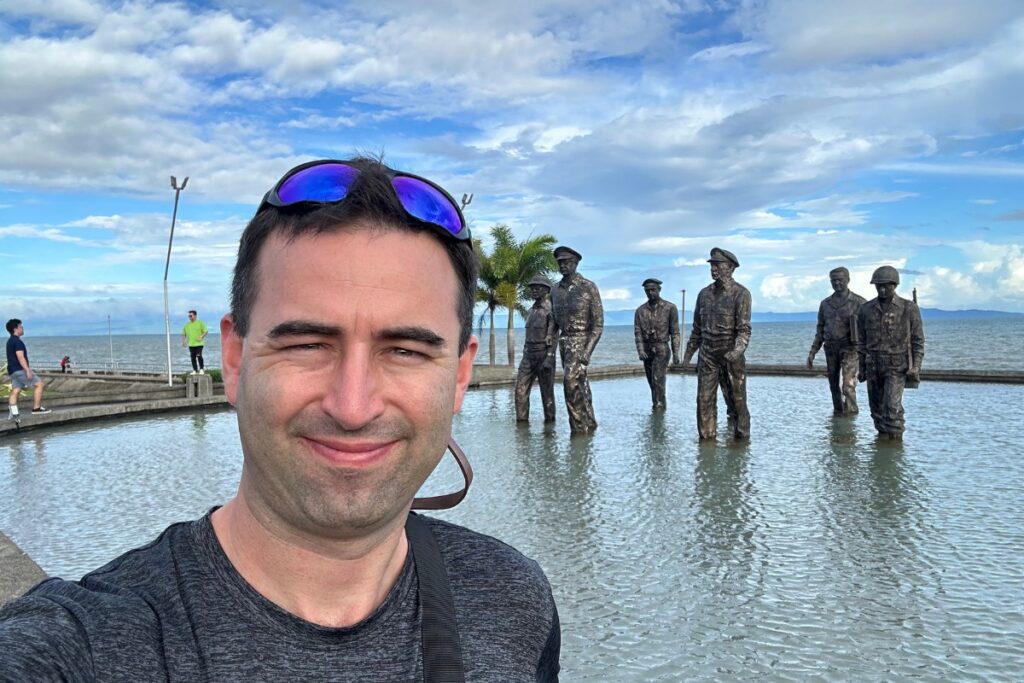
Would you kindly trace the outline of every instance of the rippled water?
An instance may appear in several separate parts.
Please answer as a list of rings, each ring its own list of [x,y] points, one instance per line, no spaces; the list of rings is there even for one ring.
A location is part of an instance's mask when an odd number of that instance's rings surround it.
[[[551,578],[563,623],[563,681],[863,680],[1013,681],[1024,671],[1024,442],[1020,411],[1024,388],[1012,386],[927,383],[905,395],[909,427],[904,442],[877,442],[868,417],[833,419],[826,381],[817,378],[750,377],[751,443],[698,443],[694,421],[695,378],[669,376],[669,412],[651,415],[642,377],[594,382],[593,391],[600,427],[595,436],[569,439],[560,395],[558,424],[516,427],[510,390],[471,391],[455,430],[478,475],[467,501],[442,516],[505,539],[539,561]],[[124,550],[148,541],[170,522],[196,516],[233,493],[241,457],[232,413],[216,412],[77,426],[5,440],[0,448],[0,526],[50,573],[74,577]],[[458,485],[457,467],[448,459],[425,487],[433,494]]]

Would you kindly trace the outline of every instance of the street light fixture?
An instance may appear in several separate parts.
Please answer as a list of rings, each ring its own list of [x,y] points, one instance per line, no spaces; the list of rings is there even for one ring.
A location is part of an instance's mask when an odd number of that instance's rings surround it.
[[[171,186],[175,191],[175,199],[169,240],[163,280],[163,286],[167,359],[168,386],[173,386],[173,378],[171,360],[170,337],[170,328],[168,298],[168,279],[169,265],[175,225],[180,193],[187,185],[189,178],[185,177],[180,187],[178,186],[176,176],[170,176]]]

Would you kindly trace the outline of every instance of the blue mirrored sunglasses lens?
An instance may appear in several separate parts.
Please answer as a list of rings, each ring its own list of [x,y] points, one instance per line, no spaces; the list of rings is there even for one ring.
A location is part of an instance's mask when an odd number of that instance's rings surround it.
[[[305,201],[326,202],[335,202],[343,199],[359,174],[358,170],[349,166],[338,164],[322,164],[303,169],[285,180],[277,191],[278,197],[284,205]]]
[[[392,184],[404,208],[413,216],[423,221],[435,224],[444,228],[454,235],[459,235],[463,228],[459,213],[452,201],[436,188],[429,184],[416,178],[405,176],[397,176],[392,179]]]

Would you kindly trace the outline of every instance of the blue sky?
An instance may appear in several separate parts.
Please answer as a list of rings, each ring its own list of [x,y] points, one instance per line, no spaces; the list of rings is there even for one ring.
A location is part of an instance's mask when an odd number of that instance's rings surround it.
[[[598,284],[608,309],[632,309],[643,301],[642,279],[656,275],[672,298],[686,288],[689,303],[709,280],[706,259],[712,245],[734,251],[742,264],[735,277],[749,288],[757,311],[810,311],[830,292],[826,273],[839,264],[852,270],[854,290],[871,298],[870,272],[885,262],[901,269],[905,296],[916,286],[921,305],[946,309],[983,308],[1024,312],[1024,107],[1024,4],[1013,0],[764,1],[756,0],[596,0],[279,2],[169,3],[74,0],[0,0],[0,254],[5,262],[0,317],[22,317],[30,334],[106,333],[108,315],[115,332],[163,332],[162,281],[173,199],[169,175],[191,178],[181,198],[169,279],[171,313],[176,328],[190,307],[211,323],[224,314],[237,239],[263,193],[291,166],[312,158],[383,152],[388,164],[436,179],[454,195],[475,194],[466,214],[479,237],[494,223],[508,223],[519,237],[549,232],[584,255],[580,271]]]

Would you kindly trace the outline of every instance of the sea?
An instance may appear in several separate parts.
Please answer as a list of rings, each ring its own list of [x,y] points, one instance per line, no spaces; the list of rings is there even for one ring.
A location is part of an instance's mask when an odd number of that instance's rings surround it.
[[[1024,316],[994,317],[987,318],[972,317],[925,320],[926,350],[924,364],[925,369],[1007,371],[1024,371]],[[57,370],[64,354],[71,357],[73,369],[166,372],[168,368],[167,338],[160,334],[141,335],[24,337],[33,368]],[[815,323],[811,321],[753,322],[751,340],[746,356],[747,364],[803,365],[815,333]],[[632,325],[607,325],[591,361],[591,366],[605,366],[637,362]],[[181,346],[180,336],[172,335],[170,342],[170,366],[174,374],[191,370],[188,350]],[[495,328],[493,362],[498,365],[508,365],[507,328]],[[491,364],[490,330],[486,327],[473,330],[481,341],[476,364]],[[220,367],[220,337],[211,333],[208,337],[204,356],[207,367]],[[523,338],[523,329],[514,329],[515,364],[520,360]],[[824,352],[819,352],[818,361],[824,365]],[[689,329],[686,325],[684,335],[688,337]]]

